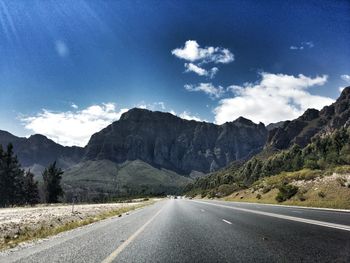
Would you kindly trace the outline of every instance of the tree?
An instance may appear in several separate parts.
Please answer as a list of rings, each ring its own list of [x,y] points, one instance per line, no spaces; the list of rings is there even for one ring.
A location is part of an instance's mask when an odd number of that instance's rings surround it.
[[[64,194],[63,190],[60,184],[62,177],[63,171],[59,168],[56,167],[56,162],[52,163],[54,164],[49,165],[49,167],[44,170],[43,174],[44,186],[45,198],[47,203],[56,203],[58,202],[58,198]]]
[[[23,186],[24,198],[25,202],[30,205],[37,204],[39,201],[38,182],[34,181],[34,175],[33,175],[30,171],[30,170],[25,173]]]
[[[21,204],[24,202],[23,193],[23,188],[24,170],[22,170],[17,158],[14,154],[13,149],[12,143],[8,144],[6,152],[5,153],[1,147],[0,152],[0,197],[0,206],[7,206],[17,204]]]

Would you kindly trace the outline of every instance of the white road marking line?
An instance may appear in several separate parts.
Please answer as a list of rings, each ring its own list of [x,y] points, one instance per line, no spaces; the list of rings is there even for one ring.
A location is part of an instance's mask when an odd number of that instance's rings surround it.
[[[205,212],[205,210],[203,209],[199,210],[202,212]]]
[[[284,215],[267,212],[259,211],[257,211],[249,209],[234,207],[225,205],[210,203],[201,201],[193,200],[192,201],[199,203],[216,206],[227,208],[240,211],[267,216],[272,217],[288,220],[292,221],[305,223],[336,229],[347,231],[350,231],[350,226],[348,225],[344,225],[326,222],[316,220],[300,218],[298,217]]]
[[[231,225],[232,223],[231,222],[224,219],[221,220],[226,223]]]
[[[158,212],[143,225],[133,234],[125,241],[114,251],[106,258],[101,262],[104,263],[109,263],[113,262],[114,259],[130,244],[140,233],[144,231],[147,226],[159,215],[163,208],[161,208]]]

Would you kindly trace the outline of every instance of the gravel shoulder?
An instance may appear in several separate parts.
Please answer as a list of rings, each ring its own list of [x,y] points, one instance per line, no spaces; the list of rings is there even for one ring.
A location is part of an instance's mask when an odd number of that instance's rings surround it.
[[[135,202],[125,203],[91,204],[79,204],[75,205],[72,211],[72,205],[40,205],[33,207],[26,207],[6,208],[0,209],[0,250],[8,248],[12,248],[24,241],[33,240],[49,236],[81,226],[85,225],[113,216],[119,215],[126,212],[146,205],[155,201],[149,201],[135,200]]]

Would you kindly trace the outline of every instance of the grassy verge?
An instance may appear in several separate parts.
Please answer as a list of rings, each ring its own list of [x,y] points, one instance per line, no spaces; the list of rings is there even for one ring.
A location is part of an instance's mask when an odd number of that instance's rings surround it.
[[[350,209],[350,166],[341,166],[336,168],[320,171],[322,170],[313,170],[305,169],[294,172],[284,172],[278,175],[264,178],[254,183],[250,188],[237,191],[222,199],[229,201],[247,202],[290,205],[314,207],[342,209]],[[281,201],[276,200],[276,197],[281,194],[280,190],[282,185],[287,185],[291,187],[295,187],[298,190],[290,196]]]
[[[102,220],[112,217],[121,215],[124,213],[146,206],[154,203],[156,201],[148,201],[143,203],[135,205],[131,205],[127,207],[123,207],[105,212],[92,216],[87,217],[85,218],[64,223],[61,225],[52,227],[44,225],[37,229],[31,229],[26,227],[19,232],[16,236],[12,237],[5,237],[4,242],[0,244],[0,251],[10,248],[14,248],[19,244],[24,242],[36,240],[59,234],[59,233],[74,229],[83,226]]]

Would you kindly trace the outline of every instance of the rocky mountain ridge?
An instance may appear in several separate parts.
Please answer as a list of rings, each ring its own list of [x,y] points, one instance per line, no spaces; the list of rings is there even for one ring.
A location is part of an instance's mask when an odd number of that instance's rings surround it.
[[[157,112],[134,108],[123,114],[120,119],[92,136],[86,147],[85,160],[101,160],[106,159],[118,163],[122,163],[128,160],[141,160],[156,167],[160,167],[175,171],[181,174],[188,174],[194,171],[209,172],[225,166],[235,160],[247,158],[261,150],[267,138],[267,130],[262,123],[256,124],[249,120],[241,117],[234,121],[220,125],[204,122],[190,121],[182,119],[169,113]]]
[[[282,126],[271,130],[268,136],[266,147],[271,147],[277,149],[285,149],[296,143],[302,147],[303,147],[311,141],[311,138],[317,134],[330,132],[345,125],[350,125],[350,87],[346,87],[342,92],[340,96],[333,104],[326,106],[321,110],[311,109],[306,110],[303,115],[296,119],[291,121],[285,121]]]

